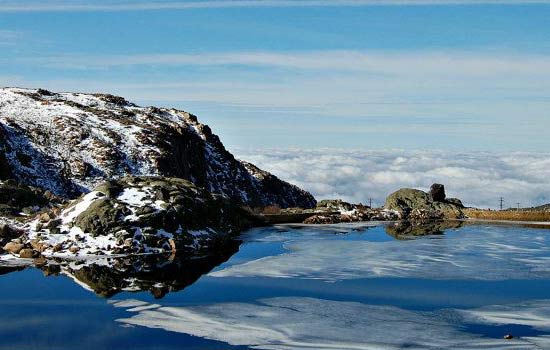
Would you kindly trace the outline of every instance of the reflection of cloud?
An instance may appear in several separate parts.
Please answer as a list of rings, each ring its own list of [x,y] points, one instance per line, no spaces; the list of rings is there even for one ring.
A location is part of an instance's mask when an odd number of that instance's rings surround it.
[[[286,250],[283,254],[265,257],[229,267],[209,274],[215,277],[257,277],[317,279],[331,281],[350,279],[382,277],[394,277],[444,279],[500,280],[528,278],[550,278],[550,258],[548,252],[550,237],[544,230],[537,231],[532,229],[474,226],[460,229],[460,238],[448,235],[435,239],[419,239],[407,241],[392,241],[379,242],[336,240],[317,240],[308,235],[303,238],[277,233]]]
[[[449,310],[445,312],[414,312],[390,306],[369,305],[353,302],[342,302],[300,297],[285,297],[261,300],[255,303],[226,303],[203,306],[181,307],[158,307],[139,312],[131,317],[117,320],[125,324],[163,329],[226,342],[232,345],[242,345],[257,349],[276,350],[299,349],[488,349],[537,349],[530,341],[544,341],[544,338],[534,337],[528,341],[521,339],[510,341],[480,337],[459,331],[461,317],[460,312]],[[546,322],[550,322],[550,313],[545,313]],[[115,302],[115,307],[125,307]],[[521,323],[521,319],[512,321]]]
[[[389,150],[383,151],[357,151],[329,149],[311,150],[292,149],[284,151],[265,150],[252,152],[240,151],[239,156],[311,192],[318,198],[341,198],[354,202],[364,202],[371,197],[380,206],[388,194],[401,187],[428,189],[432,183],[439,182],[447,185],[447,192],[450,197],[458,197],[464,200],[465,204],[486,207],[495,207],[502,195],[508,202],[508,206],[520,201],[523,206],[544,204],[550,201],[550,156],[546,153],[509,153],[503,154]]]

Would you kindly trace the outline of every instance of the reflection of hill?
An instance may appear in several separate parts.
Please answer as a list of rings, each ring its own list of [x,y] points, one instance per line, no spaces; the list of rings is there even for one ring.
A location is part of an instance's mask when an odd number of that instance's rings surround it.
[[[391,236],[397,239],[409,239],[417,236],[436,235],[442,235],[445,230],[450,229],[459,228],[463,226],[465,222],[459,221],[435,221],[419,223],[413,223],[406,221],[398,222],[389,225],[385,227],[386,233]]]
[[[26,268],[26,266],[0,266],[0,275],[8,274],[12,272],[20,271]]]
[[[209,256],[190,258],[166,255],[150,255],[132,256],[117,258],[108,258],[84,262],[67,262],[55,263],[51,261],[41,268],[46,276],[62,274],[68,275],[77,283],[103,297],[109,297],[124,291],[130,292],[149,291],[156,298],[163,298],[167,293],[181,290],[192,284],[202,276],[227,260],[238,251],[240,242],[236,241],[216,253]]]

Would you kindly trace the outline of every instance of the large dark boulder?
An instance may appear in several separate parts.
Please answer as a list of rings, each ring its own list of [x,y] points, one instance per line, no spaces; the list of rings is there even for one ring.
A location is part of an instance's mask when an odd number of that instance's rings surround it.
[[[454,203],[445,201],[434,201],[431,195],[421,190],[405,188],[397,191],[389,195],[386,200],[384,207],[386,209],[396,211],[399,215],[401,219],[410,219],[418,221],[424,221],[446,219],[459,219],[464,218],[463,207]]]
[[[108,251],[119,254],[171,251],[177,251],[193,254],[220,246],[254,224],[255,217],[241,207],[239,202],[233,201],[218,195],[214,195],[188,181],[177,178],[145,177],[125,177],[100,184],[94,191],[83,196],[63,210],[60,215],[43,222],[37,232],[31,233],[32,237],[47,245],[52,241],[52,233],[61,233],[66,235],[66,239],[44,249],[43,254],[64,253],[68,251],[80,254],[90,254]]]
[[[430,195],[433,201],[440,202],[441,202],[445,201],[446,197],[444,185],[440,184],[432,184],[430,190]]]

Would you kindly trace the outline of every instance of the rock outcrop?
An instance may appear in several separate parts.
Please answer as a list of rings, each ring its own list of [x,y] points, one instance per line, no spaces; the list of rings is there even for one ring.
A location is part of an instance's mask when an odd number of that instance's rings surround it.
[[[313,211],[314,214],[303,221],[306,224],[332,224],[350,222],[373,221],[388,221],[397,220],[398,216],[396,212],[382,208],[373,208],[360,204],[353,204],[340,200],[321,200]]]
[[[226,198],[219,195],[214,195],[186,180],[175,178],[145,177],[125,177],[102,183],[92,191],[74,202],[57,215],[42,215],[34,222],[29,234],[19,241],[45,256],[57,256],[61,257],[96,254],[116,254],[174,252],[182,254],[194,254],[214,249],[235,237],[241,230],[249,228],[252,224],[253,217],[238,205]]]
[[[18,183],[14,179],[4,181],[0,180],[0,216],[5,217],[18,217],[32,214],[49,207],[62,204],[63,200],[48,192],[38,188],[28,186]]]
[[[445,199],[443,186],[435,186],[435,190],[430,194],[420,190],[407,188],[398,190],[387,197],[384,207],[389,210],[393,210],[399,213],[399,219],[420,222],[424,221],[448,219],[460,219],[464,218],[463,207],[461,202],[456,199]],[[441,200],[433,200],[434,197]]]
[[[54,194],[67,198],[74,198],[83,193],[87,193],[103,181],[128,175],[139,176],[157,176],[181,178],[190,181],[200,187],[252,207],[263,207],[277,204],[280,208],[292,207],[312,208],[316,202],[312,195],[248,163],[237,160],[223,145],[220,140],[207,125],[201,124],[194,115],[175,109],[137,106],[120,97],[104,94],[55,93],[39,89],[0,88],[0,179],[13,178],[19,182],[48,190]]]

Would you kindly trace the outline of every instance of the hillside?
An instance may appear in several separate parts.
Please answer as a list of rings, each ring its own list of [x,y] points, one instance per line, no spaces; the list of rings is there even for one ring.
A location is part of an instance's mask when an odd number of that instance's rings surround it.
[[[25,184],[42,188],[64,198],[73,198],[83,193],[87,193],[102,181],[127,175],[138,176],[160,176],[186,179],[207,190],[253,207],[277,205],[283,208],[297,206],[306,208],[313,207],[316,202],[312,195],[246,162],[240,161],[227,151],[220,140],[207,125],[201,124],[194,115],[175,109],[137,106],[121,97],[105,94],[55,93],[39,89],[2,88],[0,92],[0,179],[13,178]]]

